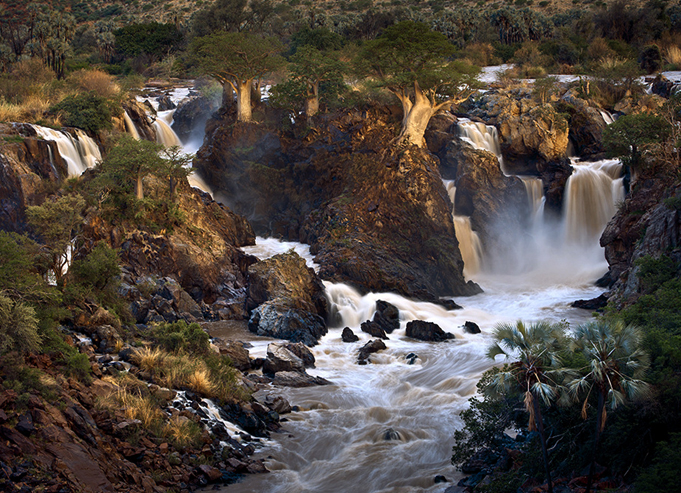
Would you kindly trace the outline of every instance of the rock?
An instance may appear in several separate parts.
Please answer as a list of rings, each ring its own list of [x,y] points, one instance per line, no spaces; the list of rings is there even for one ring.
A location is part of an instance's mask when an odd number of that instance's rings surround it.
[[[581,157],[599,157],[605,150],[602,144],[602,131],[608,125],[604,116],[605,112],[593,102],[578,97],[577,89],[573,88],[567,91],[561,98],[557,109],[568,116],[569,128],[569,138],[575,154]]]
[[[19,417],[18,423],[15,425],[15,429],[27,437],[31,435],[35,430],[32,420],[31,416],[27,414],[24,414]]]
[[[158,107],[158,111],[166,111],[177,108],[177,106],[167,94],[157,97]]]
[[[342,332],[341,338],[343,342],[348,343],[350,343],[359,341],[359,337],[356,335],[354,333],[349,327],[345,327]]]
[[[220,355],[228,357],[232,363],[234,367],[242,371],[247,371],[251,369],[252,363],[249,352],[241,341],[225,340],[215,338],[213,342],[219,351]]]
[[[407,337],[411,337],[417,339],[425,341],[440,342],[456,338],[453,334],[444,332],[437,324],[420,320],[414,320],[407,323],[406,332]]]
[[[277,386],[298,387],[306,387],[316,385],[329,385],[332,383],[327,380],[320,377],[315,377],[305,374],[297,372],[281,371],[276,373],[272,383]]]
[[[285,343],[284,347],[300,358],[305,368],[315,368],[315,357],[307,346],[301,343]]]
[[[259,335],[272,337],[297,342],[301,342],[309,346],[313,346],[317,344],[319,338],[329,331],[323,318],[308,311],[291,309],[283,311],[273,302],[268,302],[259,306],[253,311],[248,323],[249,330]]]
[[[291,412],[292,408],[289,402],[282,396],[268,394],[265,399],[265,404],[273,410],[279,414],[286,414]]]
[[[362,365],[367,364],[370,355],[381,350],[385,350],[386,346],[384,342],[379,339],[375,339],[377,340],[372,340],[366,343],[363,347],[359,349],[358,356],[358,363]]]
[[[655,78],[652,83],[651,89],[652,93],[668,99],[673,93],[674,83],[668,79],[664,75],[660,73]]]
[[[464,331],[471,334],[476,334],[481,333],[481,331],[479,327],[476,323],[468,321],[467,320],[464,324]]]
[[[407,359],[408,364],[413,365],[416,361],[418,359],[418,355],[417,355],[414,353],[408,353],[405,357],[406,361]]]
[[[436,484],[449,482],[445,476],[441,475],[437,475],[434,479],[434,483]]]
[[[129,100],[122,103],[122,107],[132,121],[141,138],[154,142],[156,142],[156,131],[151,122],[144,107],[138,102],[134,100]],[[131,133],[126,127],[125,131]]]
[[[382,300],[377,300],[376,305],[376,311],[372,321],[387,333],[392,333],[393,330],[398,329],[400,325],[399,318],[399,310],[394,305]]]
[[[273,375],[279,372],[292,372],[305,373],[305,366],[303,360],[282,343],[270,343],[267,348],[267,357],[263,364],[263,374]]]
[[[205,464],[198,466],[198,470],[211,482],[214,482],[218,480],[223,476],[219,469]]]
[[[605,293],[597,297],[592,299],[586,300],[578,300],[572,303],[571,306],[577,308],[585,309],[595,311],[601,311],[608,303],[608,298]]]
[[[307,267],[306,262],[295,252],[276,255],[263,261],[254,264],[249,267],[249,282],[246,305],[252,312],[248,329],[259,334],[304,343],[310,346],[315,345],[318,339],[327,332],[325,320],[328,315],[328,308],[323,286],[313,269]]]
[[[398,441],[402,439],[400,433],[392,428],[387,428],[389,429],[384,430],[382,434],[382,436],[383,440],[388,441]]]
[[[385,340],[389,339],[385,332],[380,325],[374,322],[370,321],[366,321],[361,324],[361,330],[364,332],[369,334],[374,337],[378,337]]]
[[[219,105],[219,101],[213,100],[200,96],[196,96],[185,99],[181,102],[174,113],[173,118],[172,128],[183,143],[189,142],[193,138],[203,135],[206,122],[212,113],[218,109]]]

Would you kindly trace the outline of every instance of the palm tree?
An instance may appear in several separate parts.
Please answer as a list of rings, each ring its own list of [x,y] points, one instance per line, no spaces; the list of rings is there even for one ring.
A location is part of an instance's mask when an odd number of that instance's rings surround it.
[[[519,390],[523,395],[524,406],[529,415],[529,431],[538,431],[540,437],[549,493],[553,492],[545,433],[540,404],[540,400],[549,405],[557,396],[557,384],[554,380],[560,372],[560,362],[558,354],[564,340],[564,331],[562,325],[545,322],[538,322],[527,325],[520,321],[515,324],[498,324],[494,330],[495,344],[487,351],[490,359],[502,354],[515,361],[496,374],[485,391],[492,395],[504,395],[513,389]]]
[[[641,332],[637,327],[618,321],[598,320],[581,325],[575,330],[571,344],[572,349],[581,353],[587,359],[587,366],[582,369],[581,375],[571,380],[567,386],[572,397],[576,400],[586,393],[582,405],[582,418],[587,419],[588,400],[593,391],[597,395],[597,408],[596,431],[592,459],[589,470],[586,493],[591,491],[596,455],[607,418],[607,408],[615,409],[626,401],[639,399],[647,395],[649,391],[648,384],[639,379],[648,368],[648,357],[641,348]]]

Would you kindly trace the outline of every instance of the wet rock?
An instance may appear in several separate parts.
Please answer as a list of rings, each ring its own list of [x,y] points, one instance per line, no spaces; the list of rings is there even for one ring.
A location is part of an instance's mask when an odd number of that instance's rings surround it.
[[[209,482],[215,482],[219,480],[222,476],[222,474],[219,469],[205,464],[198,466],[197,470],[207,478]]]
[[[367,364],[370,354],[386,349],[385,343],[379,339],[375,339],[377,340],[372,340],[366,343],[363,347],[359,349],[358,356],[358,364],[363,365]]]
[[[321,377],[316,377],[297,372],[281,371],[275,374],[273,382],[273,385],[292,387],[305,387],[317,385],[330,385],[331,382]]]
[[[387,428],[389,429],[384,430],[382,434],[382,439],[386,441],[398,441],[402,439],[400,433],[392,428]]]
[[[440,342],[456,338],[453,334],[444,332],[437,324],[420,320],[409,321],[406,328],[406,335],[415,339],[434,342]]]
[[[356,335],[354,333],[349,327],[345,327],[342,332],[341,338],[343,342],[347,343],[351,343],[359,341],[359,337]]]
[[[305,365],[302,359],[289,349],[285,344],[279,343],[270,343],[267,348],[267,357],[263,364],[263,374],[273,375],[279,372],[292,372],[305,373]]]
[[[246,305],[252,313],[249,323],[249,330],[259,334],[304,343],[310,346],[315,345],[318,339],[327,332],[325,320],[328,315],[328,308],[323,285],[313,269],[307,267],[306,262],[295,252],[276,255],[263,261],[254,264],[249,267],[249,282]]]
[[[201,96],[196,96],[182,100],[173,115],[173,119],[172,128],[183,143],[188,142],[196,133],[196,136],[203,134],[205,125],[211,114],[219,108],[219,101],[212,100]]]
[[[569,127],[569,137],[576,155],[583,157],[596,157],[602,154],[605,150],[602,144],[602,131],[607,125],[601,109],[592,102],[578,97],[577,89],[569,89],[561,98],[558,109],[568,117]]]
[[[475,322],[467,321],[464,324],[464,331],[471,334],[476,334],[481,333],[481,329],[479,327]]]
[[[291,412],[292,408],[289,402],[282,396],[268,394],[265,399],[265,404],[273,410],[279,414],[286,414]]]
[[[177,108],[177,106],[167,94],[157,97],[158,107],[158,111],[166,111]]]
[[[395,306],[388,302],[381,300],[377,300],[376,305],[376,311],[372,321],[387,333],[391,333],[393,330],[398,329],[400,325],[399,318],[399,310]]]
[[[449,482],[447,478],[445,476],[441,475],[437,475],[434,479],[434,483],[436,484]]]
[[[418,359],[418,355],[417,355],[414,353],[410,353],[406,355],[405,358],[407,360],[408,364],[413,365],[416,361]]]
[[[156,131],[151,122],[143,105],[136,101],[132,100],[129,100],[122,103],[123,110],[128,114],[141,138],[154,142],[156,142]],[[130,132],[127,128],[126,131]]]
[[[301,343],[285,343],[284,347],[300,358],[305,368],[315,368],[315,357],[307,346]]]
[[[572,303],[572,307],[595,311],[599,311],[603,309],[608,303],[608,298],[605,293],[597,297],[592,299],[586,300],[578,300]]]
[[[367,333],[374,337],[378,337],[385,340],[389,339],[382,327],[378,324],[372,321],[367,321],[362,323],[360,327],[363,332]]]

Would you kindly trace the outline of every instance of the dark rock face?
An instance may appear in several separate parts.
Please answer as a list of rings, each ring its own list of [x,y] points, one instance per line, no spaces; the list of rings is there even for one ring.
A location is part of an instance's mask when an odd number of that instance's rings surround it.
[[[246,306],[251,312],[248,329],[258,334],[299,342],[312,346],[327,332],[326,321],[328,310],[323,285],[312,269],[307,267],[305,261],[297,254],[293,252],[277,255],[249,267],[249,283]]]
[[[385,332],[377,322],[367,321],[361,324],[361,331],[370,334],[371,336],[386,340],[389,339]]]
[[[197,135],[202,134],[206,123],[212,113],[218,109],[219,103],[200,96],[195,96],[182,101],[173,115],[173,120],[172,129],[178,136],[183,143],[185,143],[191,140],[195,131]]]
[[[572,303],[572,307],[584,309],[589,310],[594,310],[599,311],[603,308],[608,304],[608,298],[605,294],[601,294],[601,295],[593,299],[585,300],[578,300]]]
[[[356,335],[354,333],[349,327],[345,327],[342,332],[342,341],[346,343],[350,343],[359,341],[359,337]]]
[[[658,74],[655,78],[652,83],[652,93],[660,96],[665,98],[669,98],[673,93],[674,83],[668,79],[662,74]]]
[[[234,125],[228,111],[208,123],[206,145],[198,152],[195,165],[211,184],[230,198],[230,208],[247,214],[258,234],[280,236],[308,243],[321,266],[319,274],[322,279],[349,283],[363,291],[391,291],[415,298],[434,300],[441,296],[476,294],[480,287],[463,279],[461,259],[454,236],[450,205],[433,157],[423,150],[411,149],[392,156],[385,154],[393,137],[392,126],[397,120],[387,109],[355,110],[336,116],[322,115],[304,139],[297,135],[298,128],[288,133],[269,130],[266,125]]]
[[[370,354],[386,349],[385,343],[379,339],[375,339],[377,340],[372,340],[367,343],[361,348],[359,349],[358,356],[358,364],[363,365],[367,365]]]
[[[141,138],[155,142],[156,140],[156,130],[152,125],[144,107],[136,101],[127,101],[122,104],[123,108],[127,113],[134,124]]]
[[[464,331],[468,333],[475,334],[481,333],[481,329],[479,327],[475,322],[467,321],[464,324]]]
[[[569,116],[568,121],[570,129],[569,136],[571,142],[577,155],[583,157],[596,157],[603,154],[605,150],[602,145],[602,131],[607,125],[604,119],[600,108],[594,106],[589,102],[576,96],[576,90],[573,89],[568,91],[562,96],[558,109]]]
[[[568,160],[564,160],[548,163],[544,163],[538,167],[544,186],[545,210],[545,214],[548,218],[559,219],[562,215],[565,187],[568,179],[572,173],[573,169]]]
[[[452,333],[446,333],[435,323],[418,320],[407,322],[406,333],[407,337],[411,337],[419,340],[435,342],[440,342],[456,338]]]
[[[399,328],[400,324],[399,319],[399,310],[394,305],[382,300],[377,300],[376,305],[376,311],[372,321],[380,327],[385,333],[390,333],[394,330]]]
[[[167,94],[162,95],[157,97],[158,106],[158,110],[161,111],[165,111],[170,110],[176,108],[175,104]]]

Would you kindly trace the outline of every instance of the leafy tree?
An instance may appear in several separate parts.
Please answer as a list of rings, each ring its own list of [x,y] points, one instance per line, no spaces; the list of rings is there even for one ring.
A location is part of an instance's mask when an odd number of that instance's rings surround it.
[[[112,33],[115,37],[115,45],[118,52],[127,57],[136,57],[143,54],[152,56],[155,60],[159,60],[171,53],[179,49],[184,39],[183,33],[173,24],[162,24],[155,22],[140,24],[132,24],[116,30]],[[105,43],[106,40],[102,38],[102,42]],[[106,48],[106,44],[102,45]]]
[[[53,69],[59,79],[63,78],[65,74],[66,60],[71,50],[70,42],[73,38],[76,29],[75,18],[69,14],[43,9],[37,16],[33,32],[33,37],[29,45],[32,55],[41,57],[48,66]]]
[[[494,331],[495,344],[489,349],[488,356],[492,358],[502,354],[516,360],[494,376],[484,391],[494,395],[502,395],[512,390],[518,390],[523,397],[523,404],[529,416],[529,431],[537,430],[540,437],[543,459],[545,467],[549,493],[553,491],[543,419],[541,409],[540,400],[548,405],[558,397],[556,377],[561,374],[560,361],[558,354],[564,340],[562,326],[539,322],[527,325],[520,321],[515,324],[498,324]]]
[[[69,96],[50,108],[50,112],[54,114],[60,114],[64,125],[79,128],[91,133],[96,133],[103,129],[108,129],[112,128],[111,120],[113,116],[119,114],[122,110],[112,102],[92,91],[84,94]]]
[[[39,274],[40,248],[36,242],[26,237],[17,234],[0,231],[0,291],[5,296],[15,301],[23,301],[31,303],[44,303],[55,299],[55,293]]]
[[[205,73],[219,81],[224,86],[228,84],[237,95],[237,121],[248,122],[252,121],[251,100],[251,89],[254,81],[279,68],[283,65],[283,59],[279,54],[284,46],[278,40],[272,37],[261,37],[248,33],[218,33],[195,39],[192,48],[200,68]]]
[[[0,293],[0,355],[9,351],[16,351],[20,353],[27,353],[37,351],[40,347],[41,338],[38,333],[38,320],[33,308],[17,301],[14,301]]]
[[[642,113],[640,114],[626,115],[619,118],[612,124],[605,128],[603,132],[603,145],[611,156],[621,157],[624,166],[636,170],[643,165],[643,152],[666,140],[670,134],[670,125],[660,116]]]
[[[425,24],[409,21],[405,21],[389,27],[376,39],[365,43],[358,60],[358,69],[377,79],[379,83],[398,98],[402,104],[403,112],[402,130],[396,141],[409,143],[421,147],[425,146],[424,132],[432,116],[439,111],[449,109],[464,101],[473,93],[477,83],[475,79],[479,69],[460,61],[447,61],[455,52],[454,46],[441,34],[430,30]]]
[[[283,84],[293,99],[305,101],[305,113],[309,118],[318,113],[320,100],[320,86],[324,83],[329,83],[330,87],[340,87],[344,85],[343,79],[344,65],[334,54],[327,54],[314,47],[307,45],[299,48],[290,60],[289,69],[289,80]],[[281,89],[274,94],[282,94]]]
[[[648,358],[641,348],[641,334],[638,328],[620,321],[599,320],[581,325],[575,330],[571,345],[573,349],[581,353],[587,359],[587,366],[581,369],[583,374],[568,382],[568,388],[575,399],[585,395],[582,407],[582,417],[586,419],[589,396],[594,392],[597,398],[597,416],[593,455],[588,476],[587,493],[591,490],[596,456],[607,417],[607,407],[615,409],[627,400],[638,399],[648,394],[648,385],[639,379],[648,367]]]
[[[293,54],[301,47],[306,46],[310,46],[320,51],[326,52],[339,50],[344,46],[344,38],[338,34],[331,31],[327,28],[321,27],[313,29],[306,26],[291,36],[291,50]]]
[[[170,196],[174,197],[177,182],[185,178],[191,174],[191,163],[193,156],[187,154],[178,146],[174,146],[165,149],[161,152],[162,162],[159,173],[163,175],[168,179]]]
[[[193,34],[198,37],[204,36],[220,32],[240,32],[244,31],[263,32],[267,22],[271,17],[275,10],[274,6],[271,0],[228,0],[216,0],[212,5],[197,12],[194,17],[192,25]]]
[[[44,242],[49,270],[53,275],[58,286],[62,286],[62,280],[67,267],[72,249],[72,243],[76,238],[83,219],[81,213],[85,206],[85,200],[79,195],[67,195],[51,201],[47,201],[39,206],[31,206],[26,209],[26,213],[29,223]]]
[[[137,140],[125,134],[110,151],[102,162],[102,169],[111,178],[115,184],[134,184],[135,195],[138,200],[142,200],[144,196],[143,179],[146,175],[159,172],[164,166],[164,159],[158,154],[164,148],[159,144],[144,140]]]

